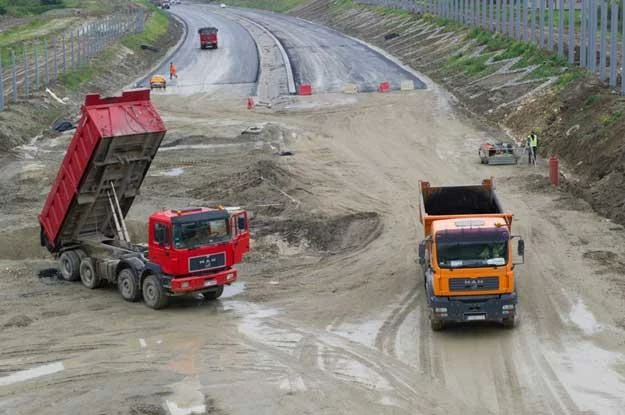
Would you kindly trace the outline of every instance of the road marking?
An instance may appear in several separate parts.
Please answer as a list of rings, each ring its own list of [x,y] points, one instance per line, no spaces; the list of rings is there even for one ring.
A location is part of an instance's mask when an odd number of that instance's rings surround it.
[[[19,371],[6,376],[0,378],[0,386],[4,386],[33,379],[39,377],[59,372],[65,369],[63,362],[59,361],[25,370]]]
[[[146,341],[142,338],[140,338],[139,340],[140,346],[144,348],[148,346],[147,345]]]

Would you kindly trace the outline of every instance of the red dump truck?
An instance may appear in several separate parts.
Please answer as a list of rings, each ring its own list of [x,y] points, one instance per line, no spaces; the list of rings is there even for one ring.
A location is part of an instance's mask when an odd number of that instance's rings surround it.
[[[512,328],[515,322],[517,299],[513,267],[524,262],[524,240],[511,234],[512,214],[504,212],[496,195],[493,179],[486,179],[481,185],[433,187],[426,181],[420,181],[420,219],[423,226],[425,238],[419,243],[419,261],[423,268],[424,284],[430,313],[431,329],[442,330],[447,322],[495,321]],[[521,261],[513,259],[513,238],[518,238],[517,256]]]
[[[210,48],[218,49],[218,29],[214,27],[203,27],[198,30],[200,41],[200,45],[201,49]]]
[[[156,212],[148,218],[147,244],[132,244],[124,221],[166,132],[163,121],[150,101],[149,89],[125,91],[120,97],[102,98],[98,95],[87,95],[82,110],[82,116],[39,217],[41,229],[41,244],[59,259],[62,278],[71,281],[80,280],[89,289],[97,288],[105,281],[116,284],[122,297],[129,302],[142,298],[148,307],[155,309],[166,307],[170,296],[200,293],[207,299],[217,299],[222,293],[224,287],[238,280],[235,266],[249,250],[249,228],[247,212],[239,209],[211,208],[191,208]]]

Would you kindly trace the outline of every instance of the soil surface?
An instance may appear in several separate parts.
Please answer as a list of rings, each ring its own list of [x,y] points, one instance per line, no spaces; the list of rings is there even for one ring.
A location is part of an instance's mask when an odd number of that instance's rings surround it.
[[[0,168],[0,285],[2,300],[0,304],[0,413],[215,414],[435,414],[464,413],[619,414],[625,403],[625,237],[622,227],[597,215],[587,203],[549,185],[544,167],[480,165],[476,152],[490,130],[456,109],[454,98],[429,81],[425,90],[384,94],[319,94],[281,99],[269,110],[248,111],[241,99],[180,94],[155,94],[152,98],[170,129],[127,219],[132,241],[145,241],[146,218],[156,209],[218,204],[242,206],[250,211],[253,236],[251,252],[239,267],[239,282],[227,287],[221,299],[210,302],[197,298],[178,298],[166,310],[154,311],[141,304],[124,302],[114,286],[91,291],[84,286],[59,280],[55,262],[39,245],[37,217],[72,134],[47,135],[14,150]],[[418,180],[429,180],[433,185],[474,184],[493,175],[504,210],[514,213],[513,231],[526,240],[526,262],[514,269],[520,298],[518,326],[510,331],[496,325],[462,325],[439,332],[431,332],[417,259],[417,243],[423,233],[418,218]]]

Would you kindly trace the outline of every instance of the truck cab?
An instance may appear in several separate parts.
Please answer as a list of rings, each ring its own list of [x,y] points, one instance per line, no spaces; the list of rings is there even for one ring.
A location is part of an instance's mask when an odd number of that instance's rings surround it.
[[[192,291],[197,291],[207,287],[222,287],[237,280],[237,272],[232,266],[241,261],[245,253],[249,252],[249,229],[247,213],[240,210],[230,211],[224,208],[194,208],[179,210],[169,210],[155,213],[150,216],[148,235],[148,258],[153,265],[152,269],[158,273],[160,278],[164,280],[169,296]]]
[[[200,45],[201,49],[209,48],[218,49],[218,29],[214,27],[203,27],[198,30],[200,41]]]

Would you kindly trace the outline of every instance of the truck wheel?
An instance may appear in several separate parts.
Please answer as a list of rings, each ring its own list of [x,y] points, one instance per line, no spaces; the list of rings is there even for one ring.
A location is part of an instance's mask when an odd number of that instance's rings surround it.
[[[120,271],[118,275],[117,280],[118,289],[123,299],[130,302],[136,302],[140,297],[140,292],[137,283],[136,274],[132,268],[125,268]]]
[[[161,284],[157,277],[153,275],[148,275],[143,283],[143,287],[142,292],[144,301],[149,308],[156,309],[160,309],[166,307],[168,303],[168,297],[165,293]]]
[[[431,329],[434,331],[441,331],[444,327],[444,323],[442,320],[432,319],[431,320]]]
[[[61,274],[64,280],[71,281],[77,281],[80,277],[80,258],[78,254],[75,250],[67,251],[62,253],[59,260],[60,264],[60,268]]]
[[[99,276],[96,274],[92,259],[90,258],[84,258],[80,264],[80,278],[84,286],[90,289],[94,289],[99,287],[101,282]]]
[[[514,328],[515,324],[515,317],[507,317],[509,318],[504,318],[502,321],[502,323],[504,327],[509,329]]]
[[[224,290],[224,286],[220,285],[216,291],[207,292],[203,293],[204,298],[208,301],[212,301],[217,299],[222,295]]]

